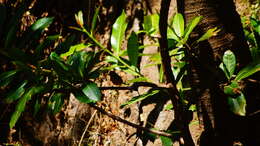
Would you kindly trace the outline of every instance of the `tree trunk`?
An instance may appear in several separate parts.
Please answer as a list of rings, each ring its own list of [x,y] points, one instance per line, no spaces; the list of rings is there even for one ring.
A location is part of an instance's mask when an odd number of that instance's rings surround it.
[[[219,86],[224,81],[222,71],[219,71],[218,66],[222,57],[224,52],[229,49],[233,51],[235,54],[239,63],[239,68],[243,67],[251,61],[249,49],[244,36],[240,18],[237,12],[236,12],[234,4],[232,0],[188,0],[188,1],[179,1],[179,11],[182,11],[185,15],[186,22],[190,22],[195,16],[203,16],[203,20],[196,29],[192,39],[195,39],[197,35],[201,35],[211,28],[217,27],[221,30],[217,35],[200,44],[198,49],[196,51],[197,57],[193,59],[191,64],[192,76],[192,84],[196,97],[197,95],[199,116],[203,121],[204,131],[200,139],[200,145],[233,145],[233,140],[237,138],[242,142],[244,141],[247,145],[251,145],[247,142],[248,126],[245,118],[239,117],[232,114],[229,112],[226,102],[226,97]],[[243,127],[235,127],[240,125],[238,124],[244,124]]]

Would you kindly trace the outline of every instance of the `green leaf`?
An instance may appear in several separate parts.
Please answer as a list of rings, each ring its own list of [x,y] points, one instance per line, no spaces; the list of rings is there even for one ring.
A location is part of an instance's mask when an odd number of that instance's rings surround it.
[[[190,105],[189,110],[193,112],[197,110],[197,108],[195,104],[191,104],[193,105]]]
[[[224,87],[224,93],[231,96],[234,96],[238,94],[237,92],[240,92],[240,87],[238,83],[239,82],[233,81],[232,80],[231,84]]]
[[[26,32],[25,31],[23,35],[19,40],[17,45],[19,49],[20,48],[21,48],[27,45],[34,40],[38,40],[41,35],[41,34],[44,30],[46,28],[53,22],[54,18],[52,17],[43,17],[45,18],[38,19]]]
[[[60,112],[61,109],[63,105],[64,101],[64,97],[66,96],[62,93],[55,93],[50,97],[48,105],[49,109],[51,109],[52,113],[55,114],[59,112]]]
[[[162,140],[162,145],[165,146],[172,146],[173,144],[173,142],[171,138],[163,136],[160,136],[161,142]]]
[[[243,93],[241,91],[241,94],[237,97],[236,98],[228,97],[228,103],[230,111],[231,111],[235,114],[237,115],[244,116],[246,115],[246,100]]]
[[[70,47],[69,51],[61,54],[60,57],[65,58],[63,57],[67,57],[71,55],[76,51],[80,51],[91,46],[93,44],[87,44],[87,45],[83,43],[79,43],[81,44],[74,45]]]
[[[145,94],[138,96],[133,97],[132,99],[121,105],[120,104],[120,108],[122,108],[126,106],[137,102],[145,99],[154,95],[158,94],[160,91],[158,90],[152,90],[154,91],[149,91]]]
[[[172,26],[174,30],[177,35],[177,36],[181,38],[184,34],[184,19],[182,15],[183,14],[177,13],[174,17],[173,19]]]
[[[250,22],[254,29],[258,34],[259,36],[260,34],[260,21],[256,19],[251,17],[250,20]]]
[[[119,16],[113,25],[112,30],[111,40],[109,41],[111,41],[111,45],[114,51],[114,54],[118,56],[119,56],[120,52],[121,44],[123,40],[125,33],[126,27],[127,29],[127,24],[126,19],[127,17],[124,11],[123,10],[120,16]]]
[[[235,79],[235,81],[239,81],[250,76],[259,71],[260,71],[260,64],[259,60],[255,62],[253,62],[245,67],[241,70],[240,70]]]
[[[78,100],[83,103],[91,103],[96,102],[90,99],[80,90],[73,90],[73,94],[77,99]]]
[[[68,71],[69,70],[68,65],[67,67],[65,63],[64,65],[64,63],[60,57],[58,56],[59,55],[54,52],[53,51],[50,55],[50,59],[55,63],[55,66],[65,71]]]
[[[213,36],[216,36],[217,34],[220,30],[216,27],[210,29],[196,41],[198,42],[197,43],[208,39]]]
[[[159,30],[159,15],[157,14],[152,14],[154,15],[150,15],[144,16],[144,21],[143,25],[144,29],[148,34],[149,35],[153,37],[154,37],[158,36]]]
[[[95,8],[95,12],[92,20],[91,27],[91,34],[95,33],[94,32],[95,27],[96,29],[96,24],[98,16],[100,10],[100,6],[97,8]]]
[[[13,91],[12,91],[9,93],[8,94],[5,100],[6,100],[6,102],[10,103],[18,99],[24,94],[25,90],[25,86],[27,85],[28,81],[26,81],[26,80],[22,82],[18,87],[18,88]]]
[[[165,110],[172,110],[173,108],[173,104],[167,104],[164,109]]]
[[[4,87],[8,85],[13,79],[18,71],[19,70],[13,70],[5,72],[1,74],[0,75],[0,87]]]
[[[185,30],[184,35],[184,41],[185,43],[188,39],[190,35],[193,30],[198,24],[201,20],[202,18],[202,16],[198,16],[196,17],[190,22]]]
[[[17,121],[21,115],[22,112],[24,111],[27,101],[29,101],[33,95],[38,93],[42,91],[44,89],[43,86],[35,86],[31,88],[22,96],[22,97],[18,102],[16,106],[15,110],[11,117],[9,124],[9,127],[12,129],[15,125]]]
[[[82,90],[82,92],[86,95],[88,99],[95,101],[100,101],[101,99],[101,93],[97,85],[95,84],[97,83],[90,82],[86,84],[85,84]]]
[[[91,60],[92,56],[92,54],[91,53],[87,53],[83,51],[79,52],[77,52],[72,55],[69,60],[69,62],[71,65],[72,72],[76,72],[76,78],[78,75],[81,79],[82,78],[85,76],[87,69],[86,71],[86,64]],[[87,70],[89,71],[90,71],[92,70]]]
[[[226,69],[227,69],[228,73],[228,79],[230,79],[234,73],[236,66],[236,58],[233,52],[229,50],[225,51],[225,52],[223,56],[223,64]]]
[[[138,39],[137,35],[133,32],[132,33],[128,40],[127,48],[127,52],[131,65],[135,66],[137,67],[139,52],[139,48]]]

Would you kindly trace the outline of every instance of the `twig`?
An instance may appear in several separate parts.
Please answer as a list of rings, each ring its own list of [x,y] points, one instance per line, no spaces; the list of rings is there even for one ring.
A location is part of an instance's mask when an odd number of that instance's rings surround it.
[[[175,114],[175,120],[177,121],[176,125],[180,130],[184,139],[185,145],[193,146],[195,145],[192,139],[187,122],[185,117],[183,117],[186,113],[180,100],[179,92],[176,85],[177,84],[175,79],[173,75],[171,64],[171,60],[168,49],[167,31],[168,27],[168,18],[169,8],[171,0],[162,0],[161,3],[160,15],[159,26],[161,37],[159,40],[160,46],[160,52],[162,60],[162,63],[167,83],[169,83],[171,89],[169,89],[170,98],[172,102],[174,108]]]
[[[92,121],[97,112],[97,110],[95,110],[88,122],[88,124],[87,124],[83,133],[79,142],[78,146],[80,146],[83,140],[83,139],[85,136],[87,130],[90,125],[90,124]]]
[[[150,133],[151,133],[162,136],[170,137],[174,136],[170,133],[168,133],[161,131],[155,130],[144,127],[141,126],[136,124],[123,119],[117,116],[107,112],[103,109],[93,104],[89,104],[90,106],[98,111],[103,114],[106,115],[111,118],[115,120],[128,125],[137,129],[149,132]]]

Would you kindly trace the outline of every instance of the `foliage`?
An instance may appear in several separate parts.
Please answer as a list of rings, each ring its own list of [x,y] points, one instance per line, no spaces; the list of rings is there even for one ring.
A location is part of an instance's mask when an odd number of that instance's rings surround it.
[[[51,35],[44,37],[45,31],[52,23],[54,19],[53,17],[44,17],[37,20],[24,32],[20,32],[19,27],[19,20],[22,19],[22,14],[27,10],[22,4],[16,11],[14,14],[5,13],[1,13],[2,17],[0,18],[10,17],[10,20],[6,19],[1,21],[1,30],[3,30],[1,42],[5,42],[0,47],[1,56],[12,65],[7,67],[4,72],[0,74],[1,79],[0,80],[1,89],[5,90],[5,97],[3,100],[7,103],[16,103],[16,107],[11,117],[9,125],[12,129],[24,110],[26,110],[26,104],[34,104],[35,111],[34,114],[35,116],[39,110],[40,99],[47,96],[49,100],[47,108],[54,113],[58,113],[63,104],[64,99],[68,97],[72,93],[82,102],[86,103],[95,102],[101,100],[101,94],[95,82],[90,81],[98,76],[99,70],[95,66],[97,62],[98,64],[99,52],[87,51],[83,50],[91,45],[82,43],[81,44],[73,45],[74,38],[72,35],[57,45],[57,40],[62,37],[59,35]],[[79,23],[83,26],[83,20],[79,14],[77,18]],[[46,55],[44,50],[47,50],[51,47],[55,49]],[[1,11],[6,11],[6,5],[1,5]]]

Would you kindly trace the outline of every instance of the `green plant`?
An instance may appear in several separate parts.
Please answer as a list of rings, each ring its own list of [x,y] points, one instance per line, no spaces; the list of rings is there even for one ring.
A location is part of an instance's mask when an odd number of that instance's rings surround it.
[[[228,50],[224,53],[223,58],[223,62],[218,66],[222,69],[225,74],[227,79],[228,79],[228,84],[224,86],[224,93],[228,95],[228,103],[231,111],[236,114],[241,116],[245,116],[246,114],[246,100],[244,95],[242,91],[242,88],[240,84],[241,81],[249,77],[260,70],[260,64],[259,60],[256,60],[240,70],[235,76],[234,72],[235,74],[236,64],[236,58],[233,52],[229,50]]]
[[[7,25],[1,25],[1,30],[3,30],[3,38],[0,53],[1,57],[5,58],[6,64],[10,64],[0,76],[0,83],[1,89],[5,91],[4,100],[7,104],[14,103],[16,104],[15,109],[11,117],[9,125],[12,129],[28,104],[34,105],[34,115],[37,115],[37,111],[40,110],[42,98],[47,99],[47,109],[55,113],[59,112],[65,99],[70,96],[72,92],[79,101],[86,103],[92,103],[101,100],[101,94],[99,89],[93,79],[97,78],[99,74],[99,68],[95,66],[99,61],[100,52],[88,51],[84,51],[85,48],[91,45],[82,43],[81,44],[73,45],[73,44],[75,38],[73,34],[60,43],[56,41],[62,36],[58,35],[52,35],[43,37],[44,30],[53,23],[54,18],[50,17],[41,18],[36,21],[24,32],[20,32],[19,27],[19,20],[22,19],[22,14],[26,11],[27,7],[22,4],[13,15],[5,13],[6,9],[5,5],[1,5],[0,9],[4,12],[1,18],[11,17],[11,20],[4,19],[2,24],[9,24]],[[45,55],[44,50],[48,50],[51,52]],[[53,51],[48,48],[54,48],[54,51]]]

